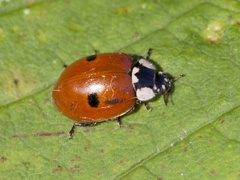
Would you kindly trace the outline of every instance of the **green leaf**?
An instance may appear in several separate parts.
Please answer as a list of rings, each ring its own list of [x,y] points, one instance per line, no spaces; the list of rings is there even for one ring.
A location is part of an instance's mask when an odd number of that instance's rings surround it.
[[[185,179],[240,179],[240,90],[240,3],[236,0],[186,0],[182,1],[172,0],[144,1],[146,0],[122,1],[118,0],[114,1],[40,0],[0,0],[0,121],[1,125],[0,142],[0,179]],[[114,121],[104,122],[92,127],[77,128],[73,140],[68,140],[67,133],[73,122],[56,110],[51,100],[51,92],[54,84],[63,70],[63,64],[69,64],[82,57],[93,54],[95,49],[101,52],[122,52],[145,56],[149,47],[153,49],[151,59],[163,70],[174,76],[182,73],[187,75],[175,82],[175,88],[168,105],[165,106],[161,97],[149,102],[153,110],[149,113],[143,106],[137,106],[136,111],[122,118],[124,127],[119,128]]]

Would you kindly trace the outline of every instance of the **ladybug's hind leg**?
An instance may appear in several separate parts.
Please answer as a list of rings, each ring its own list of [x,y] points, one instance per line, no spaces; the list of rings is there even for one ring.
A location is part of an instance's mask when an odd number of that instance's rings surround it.
[[[122,122],[120,117],[119,116],[116,120],[119,127],[122,127]]]
[[[122,127],[123,125],[121,120],[121,116],[119,117],[117,117],[116,120],[119,127]],[[125,114],[128,114],[134,111],[136,109],[134,107]]]
[[[96,122],[90,123],[80,123],[77,122],[73,123],[73,125],[68,134],[69,135],[69,139],[72,139],[75,129],[76,125],[77,126],[83,127],[92,126],[96,124]]]

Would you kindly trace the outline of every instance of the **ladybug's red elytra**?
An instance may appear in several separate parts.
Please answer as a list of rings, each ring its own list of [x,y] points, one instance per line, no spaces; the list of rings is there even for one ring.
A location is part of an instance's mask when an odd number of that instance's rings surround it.
[[[144,103],[148,110],[150,107],[146,103],[155,97],[155,96],[163,94],[165,103],[167,103],[167,97],[172,88],[172,84],[177,78],[170,78],[164,73],[157,70],[155,65],[149,60],[151,52],[150,48],[146,58],[139,57],[136,63],[133,65],[132,57],[123,53],[111,53],[97,54],[83,58],[74,62],[65,69],[58,80],[52,92],[53,101],[55,105],[61,113],[70,118],[77,121],[72,127],[69,133],[69,138],[71,138],[74,132],[74,128],[77,126],[86,126],[109,120],[116,119],[121,126],[120,116],[132,111],[137,103]]]

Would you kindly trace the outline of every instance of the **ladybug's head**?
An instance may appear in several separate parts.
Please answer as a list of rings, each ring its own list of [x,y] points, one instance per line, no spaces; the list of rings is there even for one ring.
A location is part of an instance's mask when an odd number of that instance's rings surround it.
[[[163,94],[164,96],[164,101],[166,105],[168,100],[168,95],[171,91],[173,88],[173,82],[177,80],[179,78],[183,76],[183,74],[179,75],[177,78],[173,77],[174,78],[168,78],[170,77],[166,74],[163,74],[165,73],[159,71],[159,72],[156,73],[155,79],[155,83],[153,89],[153,90],[156,95],[160,95]]]
[[[156,95],[164,94],[165,93],[170,92],[172,85],[172,80],[169,79],[168,75],[167,75],[162,72],[158,72],[157,74],[156,72],[155,80],[155,84],[153,88],[154,91]]]

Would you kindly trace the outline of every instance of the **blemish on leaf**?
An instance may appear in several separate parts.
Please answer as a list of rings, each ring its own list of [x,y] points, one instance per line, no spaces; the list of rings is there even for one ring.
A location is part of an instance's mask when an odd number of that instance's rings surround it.
[[[116,11],[117,14],[129,14],[131,11],[132,10],[128,7],[120,7],[122,8],[117,8]]]
[[[237,20],[234,25],[236,26],[240,26],[240,20]]]
[[[132,123],[128,125],[129,129],[131,129],[131,130],[135,129],[136,126],[137,128],[138,124]]]
[[[59,132],[46,132],[36,133],[32,136],[40,137],[49,136],[59,136],[67,133],[61,131]]]
[[[213,21],[209,23],[205,30],[203,30],[202,35],[202,36],[206,42],[207,41],[210,42],[212,44],[216,44],[220,43],[220,42],[222,38],[222,31],[224,24],[223,22],[217,21]]]
[[[37,137],[56,136],[64,135],[67,133],[65,132],[45,132],[43,133],[37,133],[29,135],[30,134],[16,134],[11,137],[14,138],[19,138],[23,139],[21,138]]]
[[[225,120],[224,119],[220,119],[220,123],[223,124],[224,124]]]
[[[24,15],[29,15],[30,13],[30,9],[27,8],[23,10]]]
[[[212,174],[216,174],[216,173],[215,169],[211,169],[213,170],[210,170],[211,175]]]
[[[14,81],[14,83],[17,87],[19,83],[19,79],[15,78]]]
[[[61,171],[63,171],[63,167],[59,165],[53,169],[53,173],[63,172]]]
[[[0,158],[0,162],[4,162],[8,159],[4,156],[3,156]]]
[[[29,167],[30,166],[30,162],[26,161],[23,161],[22,163],[25,167]]]
[[[23,32],[19,32],[17,35],[17,38],[21,39],[25,37],[25,34]]]
[[[88,145],[84,147],[84,149],[86,152],[90,149],[90,145]]]
[[[17,26],[13,26],[11,29],[11,32],[15,34],[17,38],[19,38],[20,39],[25,37],[27,35],[25,33],[21,32]]]
[[[146,9],[147,5],[146,3],[142,4],[141,7],[142,9]]]
[[[160,169],[163,170],[165,169],[165,165],[161,163],[160,165]]]
[[[50,98],[45,98],[45,102],[44,100],[45,103],[50,103],[48,102],[52,103],[52,98],[48,97]]]
[[[188,147],[184,147],[183,151],[186,152],[188,152]]]
[[[101,148],[100,150],[100,154],[104,154],[104,149]]]
[[[81,160],[81,156],[77,155],[76,155],[71,159],[69,160],[72,162],[80,161]]]
[[[80,166],[79,165],[75,165],[75,166],[70,168],[70,172],[73,173],[78,173],[80,170]]]

